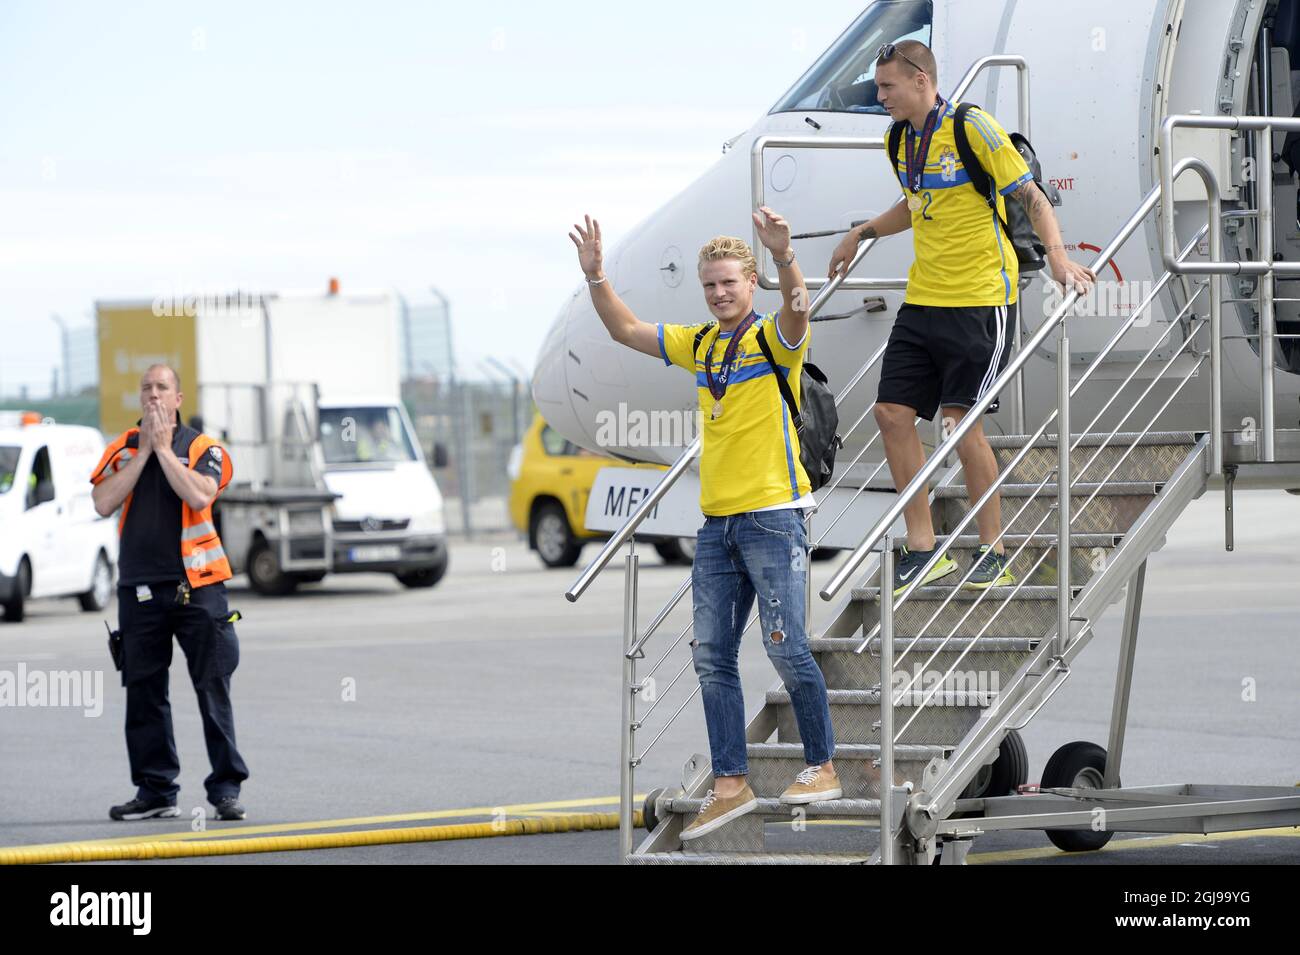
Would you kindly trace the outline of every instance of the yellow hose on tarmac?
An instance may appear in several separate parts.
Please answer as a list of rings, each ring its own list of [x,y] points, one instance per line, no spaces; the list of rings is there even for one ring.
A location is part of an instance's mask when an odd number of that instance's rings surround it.
[[[620,821],[617,813],[571,813],[563,815],[444,826],[395,828],[287,836],[271,836],[202,841],[171,842],[157,841],[113,845],[69,843],[30,850],[15,848],[0,850],[0,865],[146,860],[287,851],[297,851],[379,845],[617,829]],[[636,810],[633,819],[634,827],[643,827],[642,812]]]

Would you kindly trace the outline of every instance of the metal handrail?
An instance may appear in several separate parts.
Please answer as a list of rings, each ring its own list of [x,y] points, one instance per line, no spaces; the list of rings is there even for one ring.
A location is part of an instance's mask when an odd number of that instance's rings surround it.
[[[1264,168],[1257,171],[1256,223],[1258,259],[1222,262],[1219,256],[1211,255],[1211,261],[1194,263],[1173,261],[1170,254],[1173,244],[1174,223],[1172,214],[1163,216],[1161,237],[1165,269],[1181,274],[1258,274],[1260,389],[1260,438],[1259,461],[1269,463],[1275,461],[1274,356],[1275,339],[1273,278],[1277,275],[1295,275],[1300,273],[1300,262],[1275,261],[1272,198],[1272,135],[1274,129],[1300,133],[1300,119],[1268,116],[1211,116],[1176,114],[1165,118],[1160,127],[1159,170],[1160,188],[1172,198],[1173,182],[1179,171],[1172,166],[1174,130],[1179,127],[1253,132],[1254,157]],[[1213,182],[1216,186],[1211,195],[1211,222],[1221,219],[1217,182],[1212,171],[1202,163],[1203,170],[1198,169],[1208,193]]]
[[[673,464],[625,523],[605,544],[600,552],[564,594],[572,603],[580,598],[593,581],[680,477],[701,450],[702,438],[698,435]],[[763,175],[761,153],[766,146],[808,146],[812,148],[884,148],[883,137],[856,138],[776,137],[758,137],[750,156],[758,156],[756,167],[751,166],[751,181],[755,208],[764,204]],[[1017,68],[1019,100],[1019,130],[1027,137],[1030,129],[1029,68],[1023,56],[995,55],[981,58],[973,63],[950,95],[953,100],[963,95],[980,72],[990,67],[1011,66]],[[843,273],[828,281],[820,278],[805,279],[805,287],[821,289],[814,298],[808,313],[810,320],[836,290],[868,287],[904,288],[907,279],[850,280],[849,276],[878,240],[874,238],[862,243]],[[874,363],[874,359],[864,365],[837,398],[837,404],[860,380]],[[778,287],[766,282],[760,266],[760,285],[767,289]],[[765,249],[755,237],[755,249],[764,257]],[[856,281],[888,283],[884,285],[857,285]],[[1017,322],[1016,335],[1021,333]]]
[[[935,553],[916,575],[916,578],[896,601],[899,606],[910,598],[932,567],[942,556],[951,542],[961,534],[997,490],[1002,486],[1050,424],[1058,417],[1058,410],[1054,409],[986,490],[970,508],[954,529],[944,536],[942,545],[935,545]],[[1073,397],[1088,380],[1099,365],[1133,326],[1145,308],[1153,302],[1155,294],[1166,284],[1171,274],[1166,271],[1153,290],[1109,340],[1069,390],[1069,396]],[[1082,440],[1083,434],[1088,433],[1169,334],[1206,288],[1202,285],[1152,346],[1148,350],[1121,384],[1114,389],[1111,396],[1069,449],[1072,453]],[[1116,427],[1080,471],[1081,475],[1087,471],[1110,439],[1119,431]],[[1185,257],[1196,245],[1208,227],[1203,227],[1184,248],[1181,254]],[[996,544],[1005,535],[1024,508],[1023,504],[1020,512],[1007,523],[991,544]],[[865,637],[857,652],[861,653],[880,630],[878,625]],[[1046,482],[1042,482],[1026,500],[1026,505],[1035,499]],[[938,614],[952,599],[951,594],[940,606],[926,626],[936,618]],[[951,472],[940,486],[944,485],[952,476]],[[973,567],[967,573],[967,578],[973,571]]]
[[[1122,334],[1132,328],[1137,312],[1132,316],[1093,361],[1073,388],[1070,384],[1068,366],[1069,340],[1065,333],[1065,320],[1078,298],[1078,292],[1070,291],[1060,305],[1031,339],[1025,354],[1020,354],[990,387],[989,392],[974,407],[900,495],[900,499],[881,520],[822,593],[823,598],[829,599],[853,573],[878,540],[883,539],[889,547],[888,529],[906,505],[916,494],[954,446],[959,442],[971,424],[970,418],[982,412],[1006,381],[1027,359],[1027,352],[1033,351],[1055,328],[1059,333],[1058,360],[1058,405],[1039,430],[1040,434],[1053,417],[1058,418],[1057,506],[1058,526],[1057,547],[1059,592],[1058,597],[1058,622],[1052,648],[1051,662],[1055,670],[1042,674],[1043,678],[1059,670],[1066,671],[1052,688],[1048,698],[1053,694],[1068,673],[1068,666],[1064,666],[1071,624],[1074,619],[1069,612],[1073,596],[1069,581],[1070,543],[1070,516],[1069,494],[1074,485],[1070,475],[1070,454],[1079,443],[1070,444],[1069,423],[1070,398],[1084,384],[1098,364],[1111,350]],[[1211,263],[1222,265],[1222,241],[1218,225],[1221,215],[1218,185],[1212,170],[1201,160],[1190,157],[1179,162],[1144,198],[1139,207],[1097,258],[1093,270],[1100,270],[1132,234],[1163,196],[1167,199],[1165,220],[1168,225],[1163,254],[1166,264],[1174,266],[1197,264],[1184,262],[1186,255],[1202,234],[1209,231]],[[1169,369],[1179,354],[1194,343],[1196,335],[1208,324],[1211,334],[1209,351],[1200,354],[1192,370],[1173,391],[1148,424],[1079,508],[1075,516],[1089,505],[1167,408],[1208,357],[1211,365],[1211,413],[1213,424],[1208,439],[1211,452],[1211,473],[1222,474],[1221,395],[1222,364],[1221,359],[1221,286],[1217,275],[1209,280],[1210,300],[1210,316],[1185,333],[1184,342],[1168,360],[1129,411],[1085,464],[1081,473],[1086,473],[1109,442]],[[1176,255],[1172,248],[1172,180],[1190,168],[1201,177],[1207,193],[1208,221],[1206,229],[1200,230],[1189,246]],[[945,680],[940,680],[900,731],[881,736],[882,760],[892,761],[893,747]],[[1200,296],[1202,289],[1191,295],[1185,308],[1147,352],[1138,366],[1128,376],[1117,392],[1127,386],[1141,366],[1145,363]],[[959,780],[953,779],[954,769],[943,776],[947,781],[934,786],[935,797],[921,810],[931,814],[938,801],[955,788]],[[895,608],[892,583],[881,580],[881,619],[891,618]],[[1147,306],[1175,269],[1169,267],[1157,287],[1143,304]],[[974,609],[973,604],[940,647],[944,648]],[[976,641],[972,641],[949,668],[948,673],[952,673],[965,655],[974,647]],[[1171,125],[1165,124],[1166,147],[1163,151],[1162,162],[1168,163],[1171,150],[1167,138]],[[1113,403],[1113,395],[1089,425],[1089,430]],[[883,700],[885,710],[893,710],[892,681],[891,694],[887,701]],[[1003,483],[1012,470],[1008,469],[994,482],[997,486]],[[1030,573],[1045,559],[1048,551],[1045,547]],[[1009,720],[1004,716],[995,731],[1001,733]],[[1017,555],[1032,540],[1032,531],[1017,551]],[[1091,626],[1091,621],[1083,620],[1080,636]],[[1010,603],[1008,598],[995,612],[994,618]],[[979,510],[973,505],[963,525]],[[980,630],[977,639],[991,626],[991,619]],[[1037,434],[1026,445],[1022,452],[1032,446],[1037,439]],[[881,564],[887,563],[889,555],[881,554]],[[1034,493],[1050,480],[1050,474]],[[915,638],[904,653],[917,644]],[[1048,515],[1044,515],[1038,526],[1046,522]],[[939,651],[930,655],[931,662]],[[980,600],[987,596],[987,592],[980,595]],[[882,675],[882,689],[886,683]],[[1045,703],[1045,698],[1034,711]],[[1261,309],[1264,296],[1261,291]],[[1000,700],[998,707],[1006,705]],[[893,648],[889,647],[891,659]],[[915,583],[908,593],[915,589]]]
[[[1061,325],[1079,298],[1078,290],[1071,289],[1046,321],[1039,327],[975,404],[970,408],[904,490],[900,491],[895,502],[878,521],[819,594],[825,600],[831,600],[855,574],[886,532],[902,514],[908,504],[927,483],[1004,387],[1020,373],[1034,351]],[[1134,212],[1096,257],[1091,267],[1095,275],[1106,265],[1156,206],[1164,184],[1157,184],[1147,193]],[[1212,412],[1216,420],[1216,429],[1212,436],[1215,474],[1222,474],[1222,447],[1217,427],[1221,413],[1221,365],[1218,340],[1212,340]],[[1198,173],[1206,183],[1211,213],[1209,221],[1217,224],[1220,210],[1217,183],[1208,165],[1196,157],[1187,157],[1179,162],[1174,172],[1175,177],[1190,169]],[[1220,319],[1219,287],[1216,281],[1211,290],[1211,320],[1217,329]],[[1216,228],[1209,231],[1211,259],[1221,259],[1221,235]]]
[[[571,602],[576,602],[608,564],[620,547],[632,537],[636,530],[686,470],[702,448],[702,436],[698,435],[673,463],[620,529],[612,535],[595,558],[585,569],[565,593],[565,597]],[[845,271],[823,287],[813,299],[807,313],[810,320],[840,287],[840,283],[853,271],[876,243],[876,238],[861,243]],[[865,373],[865,367],[852,381],[850,387],[858,382]]]
[[[1111,477],[1140,443],[1142,437],[1148,433],[1163,413],[1186,385],[1206,359],[1207,355],[1201,355],[1188,375],[1184,376],[1182,380],[1153,416],[1147,426],[1142,430],[1108,472],[1099,482],[1087,482],[1099,484],[1097,488],[1082,502],[1069,519],[1071,523],[1088,507],[1100,491],[1101,487],[1108,483]],[[1047,548],[1042,553],[1024,575],[1022,579],[1002,603],[998,610],[975,637],[968,646],[957,658],[943,675],[936,681],[933,690],[945,685],[947,680],[974,645],[1001,612],[1010,602],[1047,557]],[[1211,322],[1204,318],[1197,325],[1192,334],[1166,362],[1160,373],[1156,375],[1130,410],[1102,444],[1097,449],[1079,473],[1083,473],[1097,458],[1106,446],[1106,442],[1118,432],[1123,423],[1139,407],[1141,403],[1172,365],[1172,361],[1191,343],[1192,338]],[[921,672],[925,672],[938,654],[942,652],[954,637],[957,631],[974,610],[992,591],[986,590],[973,602],[971,606],[956,623],[948,635],[937,648],[933,650],[929,658],[922,666]],[[1045,514],[1028,534],[1025,541],[1018,547],[1008,562],[1015,559],[1029,543],[1029,541],[1047,521],[1051,514]],[[937,618],[943,607],[949,603],[957,591],[955,587],[952,592],[943,602],[940,607],[920,630],[923,632]],[[933,692],[918,706],[912,716],[899,732],[900,738],[933,695]],[[1068,559],[1068,548],[1057,547],[1058,568],[1063,561]],[[1051,478],[1050,473],[1040,483],[1028,500],[1032,500]],[[899,657],[900,662],[912,649],[920,637],[915,637]],[[905,693],[909,691],[920,674],[915,674],[909,684],[898,692]],[[1022,514],[1029,501],[1026,502],[1008,524],[1008,528]],[[974,571],[974,566],[968,570],[960,583],[964,583]],[[1081,433],[1079,441],[1091,428],[1092,424],[1098,419],[1094,418],[1088,429]],[[1116,392],[1126,386],[1133,376],[1131,374]],[[1079,445],[1077,440],[1069,450],[1073,451]],[[1058,511],[1058,515],[1068,515],[1068,510]],[[1006,533],[1005,528],[998,536],[994,543]],[[1157,346],[1153,345],[1148,354],[1148,358]],[[1075,483],[1082,483],[1077,480],[1071,484],[1072,488]],[[978,509],[972,506],[972,512]]]

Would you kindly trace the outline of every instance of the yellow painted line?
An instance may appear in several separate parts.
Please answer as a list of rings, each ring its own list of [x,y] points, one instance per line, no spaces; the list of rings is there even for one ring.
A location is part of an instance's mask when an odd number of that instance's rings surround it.
[[[128,845],[149,842],[200,841],[235,838],[264,834],[427,820],[458,818],[472,816],[519,815],[554,809],[618,805],[619,797],[615,796],[484,807],[477,807],[399,814],[246,826],[230,826],[218,823],[219,828],[202,831],[186,831],[117,837],[80,841],[0,847],[0,853],[19,850],[51,850],[70,845]],[[634,805],[644,800],[645,794],[633,796]],[[155,820],[142,820],[145,825],[155,824]]]
[[[1053,846],[1038,848],[977,853],[973,851],[967,855],[968,864],[976,864],[1024,860],[1057,856],[1061,858],[1138,849],[1169,847],[1191,843],[1200,844],[1251,838],[1285,837],[1300,838],[1300,828],[1281,828],[1225,832],[1214,834],[1177,834],[1148,838],[1113,840],[1101,849],[1084,852],[1065,852]]]
[[[0,865],[144,860],[323,849],[584,831],[617,829],[619,825],[619,813],[573,813],[566,816],[428,827],[410,827],[290,836],[267,836],[236,840],[214,841],[156,841],[114,845],[68,844],[47,849],[25,848],[0,850]],[[635,826],[644,825],[638,810],[632,819]]]

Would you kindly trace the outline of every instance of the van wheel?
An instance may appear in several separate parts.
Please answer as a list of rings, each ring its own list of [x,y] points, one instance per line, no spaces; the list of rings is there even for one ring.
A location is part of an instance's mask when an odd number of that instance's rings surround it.
[[[113,569],[105,553],[101,550],[98,555],[90,589],[76,596],[82,610],[88,612],[98,612],[106,608],[112,596],[113,584]]]
[[[533,520],[533,537],[538,554],[546,566],[554,568],[575,566],[582,548],[582,543],[576,540],[569,525],[567,517],[561,505],[553,501],[546,501],[539,506]]]
[[[15,593],[11,600],[3,604],[3,620],[10,622],[20,622],[24,619],[25,607],[25,598],[30,593],[31,583],[31,575],[30,566],[25,556],[20,562],[17,577],[15,583]]]
[[[264,538],[258,538],[250,552],[247,571],[251,587],[256,593],[266,596],[281,596],[290,594],[296,589],[298,581],[284,573],[281,569],[276,552]]]
[[[434,566],[413,571],[396,574],[397,580],[406,587],[411,589],[430,588],[436,585],[445,575],[448,565],[448,561],[444,561]]]

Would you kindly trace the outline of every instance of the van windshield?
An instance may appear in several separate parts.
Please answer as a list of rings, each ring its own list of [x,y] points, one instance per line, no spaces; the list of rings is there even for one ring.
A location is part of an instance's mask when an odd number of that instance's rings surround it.
[[[397,408],[392,406],[350,407],[321,409],[319,415],[321,441],[325,462],[329,464],[347,464],[385,462],[403,462],[417,460],[414,445]]]
[[[16,446],[0,446],[0,494],[7,493],[13,485],[20,453],[20,448]]]

